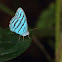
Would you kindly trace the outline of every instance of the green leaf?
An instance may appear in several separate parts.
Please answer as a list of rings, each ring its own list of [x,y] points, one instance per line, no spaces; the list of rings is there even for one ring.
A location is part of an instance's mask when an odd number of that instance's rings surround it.
[[[51,5],[49,8],[42,13],[40,15],[37,23],[37,27],[43,29],[47,28],[51,28],[51,25],[55,24],[54,23],[55,13],[54,9],[55,11],[54,6],[55,5]]]
[[[24,38],[24,42],[22,36],[20,37],[20,40],[18,40],[19,39],[19,35],[16,34],[17,34],[10,31],[9,28],[6,29],[3,29],[3,31],[2,31],[2,29],[0,28],[0,31],[2,34],[0,34],[1,36],[0,36],[0,61],[6,61],[6,60],[9,60],[16,57],[16,56],[18,56],[27,50],[26,50],[30,46],[32,39],[30,39],[27,36]],[[2,32],[3,32],[3,33]],[[31,35],[31,34],[30,35]],[[31,36],[30,37],[31,37]]]
[[[48,36],[49,31],[51,35],[52,34],[53,36],[54,32],[53,34],[54,30],[55,26],[54,27],[55,21],[55,5],[53,4],[51,4],[47,10],[43,11],[43,13],[41,13],[38,19],[38,21],[36,25],[36,27],[40,29],[41,33],[41,34],[40,33],[40,31],[38,34],[42,35],[42,34],[47,33]],[[48,34],[47,32],[48,30]],[[42,31],[43,31],[43,32],[42,33]]]

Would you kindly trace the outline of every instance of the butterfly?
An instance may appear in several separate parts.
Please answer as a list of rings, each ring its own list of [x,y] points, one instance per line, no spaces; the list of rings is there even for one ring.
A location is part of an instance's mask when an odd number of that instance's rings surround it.
[[[27,34],[30,39],[29,34],[28,27],[27,20],[24,10],[20,7],[19,7],[16,12],[15,15],[10,21],[9,25],[10,31],[14,32],[20,35],[21,36],[23,36],[23,40],[24,40],[24,36],[27,36]],[[20,40],[20,37],[19,38]]]

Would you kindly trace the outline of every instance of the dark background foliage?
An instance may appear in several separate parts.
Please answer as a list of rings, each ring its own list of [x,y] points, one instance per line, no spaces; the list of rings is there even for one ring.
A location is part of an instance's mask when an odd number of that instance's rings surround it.
[[[53,10],[52,9],[48,10],[50,9],[48,9],[49,7],[52,3],[55,4],[55,0],[0,0],[0,4],[4,4],[5,5],[11,10],[14,12],[16,12],[16,11],[18,7],[22,7],[24,10],[26,14],[27,18],[28,26],[31,28],[36,28],[36,27],[40,28],[40,30],[36,30],[33,32],[36,36],[38,40],[40,43],[41,44],[45,47],[45,49],[50,56],[53,61],[55,59],[54,46],[55,41],[55,37],[54,32],[55,34],[55,28],[54,24],[55,24],[54,20],[54,15],[56,14],[51,15],[48,15],[51,14],[52,14],[53,11],[50,10]],[[50,62],[46,57],[45,53],[44,55],[44,51],[42,51],[35,43],[33,39],[31,43],[31,44],[27,50],[23,53],[17,57],[11,60],[7,61],[8,62]],[[4,11],[0,11],[0,26],[3,28],[7,28],[9,24],[9,22],[13,16],[12,16]],[[51,19],[50,18],[49,20],[50,16],[53,16]],[[50,11],[52,11],[51,12],[49,14],[49,12]],[[43,16],[42,18],[42,14],[44,14]],[[47,24],[52,23],[49,25]],[[53,22],[51,22],[52,19]],[[41,25],[44,24],[44,26]],[[44,19],[45,16],[45,21]],[[40,25],[42,26],[37,26]],[[49,58],[48,55],[47,57]],[[48,13],[47,15],[47,11]]]

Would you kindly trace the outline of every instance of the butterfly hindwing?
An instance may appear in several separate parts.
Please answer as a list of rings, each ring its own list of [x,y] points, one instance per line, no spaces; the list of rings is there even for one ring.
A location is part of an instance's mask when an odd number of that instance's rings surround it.
[[[17,10],[15,15],[11,20],[9,26],[11,31],[23,36],[23,34],[27,32],[28,30],[28,28],[26,16],[22,8],[18,8],[18,10]]]

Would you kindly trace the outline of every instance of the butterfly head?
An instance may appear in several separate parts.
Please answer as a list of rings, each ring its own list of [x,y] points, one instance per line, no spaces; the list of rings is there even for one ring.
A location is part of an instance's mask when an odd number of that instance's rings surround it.
[[[24,33],[23,36],[25,36],[29,35],[29,31],[28,31]]]

